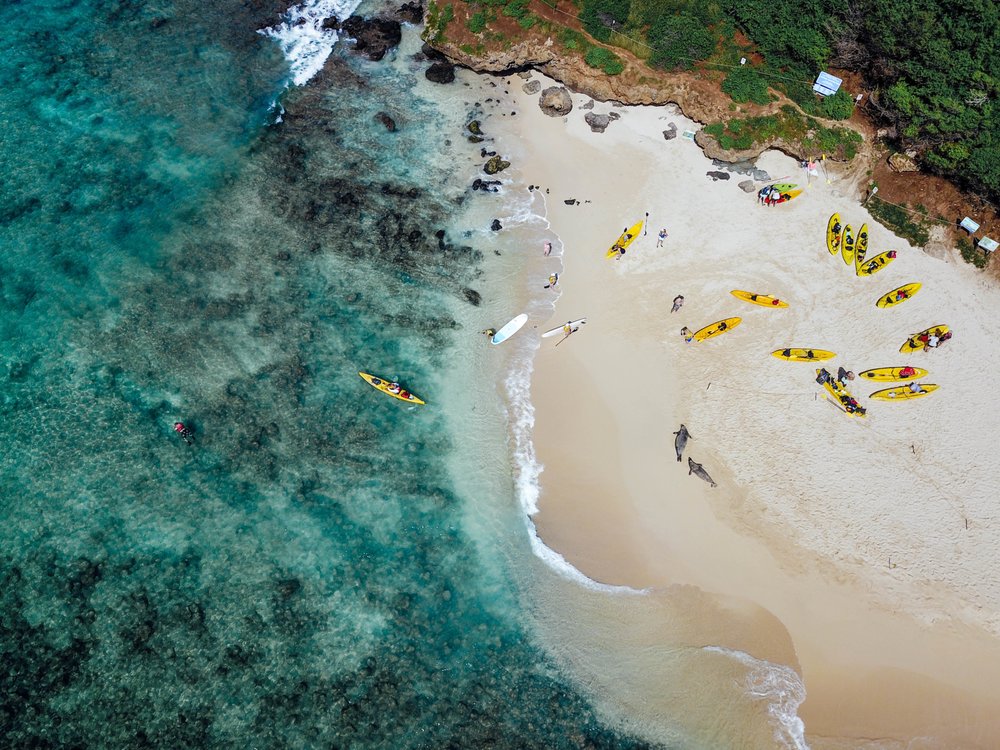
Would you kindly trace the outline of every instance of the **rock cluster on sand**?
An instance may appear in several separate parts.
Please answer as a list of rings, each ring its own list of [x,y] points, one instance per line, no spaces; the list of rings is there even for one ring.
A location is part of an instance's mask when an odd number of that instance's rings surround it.
[[[572,110],[573,106],[571,97],[566,87],[554,86],[543,90],[539,99],[539,106],[544,113],[553,117],[565,116]]]

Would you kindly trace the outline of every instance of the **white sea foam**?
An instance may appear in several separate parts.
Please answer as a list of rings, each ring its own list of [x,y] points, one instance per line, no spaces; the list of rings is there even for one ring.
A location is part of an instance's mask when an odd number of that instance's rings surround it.
[[[755,698],[768,701],[768,711],[775,727],[774,737],[779,746],[793,750],[809,750],[806,742],[804,724],[797,714],[798,708],[806,698],[805,686],[800,676],[790,667],[758,659],[742,651],[707,645],[704,650],[721,654],[734,659],[749,668],[746,683],[748,694]]]
[[[293,84],[303,86],[321,70],[339,37],[337,31],[323,28],[323,22],[330,17],[346,20],[360,4],[360,0],[306,0],[288,9],[280,23],[257,31],[275,40],[288,60]]]

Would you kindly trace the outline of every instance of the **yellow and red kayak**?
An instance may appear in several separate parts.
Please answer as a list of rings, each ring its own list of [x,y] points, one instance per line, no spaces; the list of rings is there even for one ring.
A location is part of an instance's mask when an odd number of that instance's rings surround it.
[[[828,351],[819,349],[799,348],[788,348],[773,351],[771,356],[789,361],[808,362],[824,361],[836,357],[835,353]]]
[[[865,258],[869,237],[867,224],[863,224],[859,231],[854,250],[855,264],[856,270],[860,268]]]
[[[866,415],[864,408],[860,406],[855,398],[831,375],[823,384],[824,389],[833,397],[835,403],[841,407],[848,415],[853,417],[864,418]],[[823,371],[823,367],[816,370],[817,376]]]
[[[845,263],[849,266],[853,265],[853,261],[855,244],[855,239],[851,225],[846,225],[843,230],[840,240],[842,257]]]
[[[886,251],[857,266],[856,271],[856,276],[869,276],[874,274],[881,270],[898,256],[896,251]]]
[[[692,335],[692,339],[700,342],[722,334],[731,330],[741,323],[742,319],[738,317],[732,317],[714,323],[699,330]]]
[[[803,191],[802,189],[780,190],[774,190],[774,188],[768,197],[770,199],[766,201],[766,205],[775,205],[787,202],[799,196]],[[779,198],[771,200],[770,198],[777,191]],[[779,186],[775,186],[776,189]]]
[[[373,387],[382,392],[395,398],[411,403],[422,405],[426,403],[415,395],[401,388],[399,384],[364,372],[358,372],[359,376],[361,377]]]
[[[885,308],[895,306],[907,300],[919,291],[922,285],[920,282],[913,282],[899,287],[881,296],[876,303],[876,307]]]
[[[635,224],[624,231],[606,253],[606,258],[610,258],[624,254],[625,250],[632,244],[642,231],[644,221],[640,221]]]
[[[827,248],[831,255],[836,255],[840,249],[841,231],[842,229],[840,221],[840,213],[835,213],[829,218],[826,235],[826,240]]]
[[[900,347],[899,352],[905,354],[915,352],[923,349],[929,336],[934,335],[939,338],[950,330],[947,325],[937,325],[915,334],[911,335],[904,344]]]
[[[859,373],[860,377],[873,381],[880,382],[897,382],[916,379],[925,377],[929,372],[923,368],[911,367],[907,366],[905,367],[887,367],[870,369]]]
[[[919,384],[921,391],[915,392],[907,385],[884,389],[875,392],[870,395],[870,398],[881,400],[907,400],[917,398],[921,398],[938,389],[940,386],[936,384]]]
[[[732,290],[731,294],[738,298],[748,302],[766,307],[779,308],[784,308],[788,307],[788,303],[769,295],[760,294],[739,290]]]

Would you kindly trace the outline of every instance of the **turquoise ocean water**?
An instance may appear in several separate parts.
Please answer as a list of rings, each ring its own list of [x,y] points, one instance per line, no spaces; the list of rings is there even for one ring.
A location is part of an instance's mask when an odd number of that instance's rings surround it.
[[[277,21],[282,9],[271,2],[9,2],[2,7],[0,133],[0,331],[4,355],[0,465],[0,733],[5,747],[298,747],[642,747],[604,723],[530,637],[509,561],[529,549],[501,550],[520,530],[495,391],[478,413],[469,389],[455,385],[487,356],[477,331],[495,298],[473,306],[469,290],[487,290],[480,235],[455,228],[470,193],[455,173],[480,155],[460,134],[468,103],[414,94],[424,66],[366,62],[341,51],[309,86],[288,88],[290,65],[275,42],[256,31]],[[431,403],[420,410],[379,395],[356,376],[361,369],[397,377]],[[195,446],[186,446],[171,430],[176,419],[195,428]],[[479,450],[492,457],[463,474],[453,468]],[[390,134],[373,115],[388,109],[402,125]]]

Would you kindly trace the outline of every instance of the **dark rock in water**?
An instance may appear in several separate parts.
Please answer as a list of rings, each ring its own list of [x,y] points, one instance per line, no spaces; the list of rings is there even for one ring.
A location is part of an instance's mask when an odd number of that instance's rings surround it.
[[[447,57],[443,54],[425,42],[421,46],[421,52],[428,60],[440,62],[447,62]]]
[[[425,77],[432,82],[444,84],[452,83],[455,79],[455,66],[450,63],[440,62],[434,62],[425,72]]]
[[[502,228],[502,224],[498,219],[494,219],[490,227],[492,231],[500,231]]]
[[[565,116],[572,110],[573,106],[571,96],[566,88],[553,86],[542,91],[539,101],[539,105],[543,112],[551,117]]]
[[[468,288],[463,290],[464,296],[468,302],[475,306],[480,306],[482,299],[480,293],[475,290]]]
[[[510,166],[510,162],[502,160],[502,159],[499,155],[495,155],[488,160],[484,166],[484,170],[486,174],[491,175],[497,174]]]
[[[716,171],[709,171],[705,174],[709,177],[714,181],[723,180],[729,180],[731,176],[728,172]]]
[[[446,235],[445,230],[437,230],[434,234],[438,242],[438,249],[442,251],[446,249],[446,246],[444,240]]]
[[[339,19],[334,16],[332,16],[324,19],[321,25],[323,29],[332,30],[340,30],[341,26]]]
[[[423,8],[421,3],[417,2],[406,2],[398,8],[393,16],[402,23],[419,24],[423,22]]]
[[[471,120],[466,127],[469,132],[475,135],[482,135],[481,126],[479,120]]]
[[[287,251],[281,251],[277,253],[276,259],[280,261],[289,261],[291,258],[291,253]]]
[[[278,592],[281,597],[287,599],[301,591],[302,587],[302,583],[297,579],[292,578],[278,581],[276,587]]]
[[[532,80],[525,83],[522,87],[522,89],[525,93],[530,95],[538,93],[541,89],[541,82],[536,80]]]
[[[580,202],[573,198],[570,199],[563,200],[566,205],[576,205]]]
[[[497,190],[496,186],[501,185],[500,181],[494,180],[483,180],[477,177],[472,184],[472,190],[481,190],[485,192],[496,192]]]
[[[393,118],[387,113],[383,111],[381,111],[375,114],[375,120],[383,125],[390,132],[396,132],[397,128],[397,125]]]
[[[611,122],[611,119],[608,115],[598,114],[592,112],[588,112],[585,116],[585,122],[589,125],[592,132],[603,133]]]
[[[398,21],[380,18],[366,19],[356,16],[352,16],[343,22],[342,29],[355,40],[354,52],[366,54],[369,59],[375,61],[381,60],[390,49],[397,46],[401,40],[401,28]]]
[[[149,27],[154,30],[162,27],[168,23],[169,19],[162,17],[156,17],[149,23]]]
[[[667,129],[663,131],[663,135],[666,140],[671,140],[677,137],[677,125],[672,122],[668,124]]]

